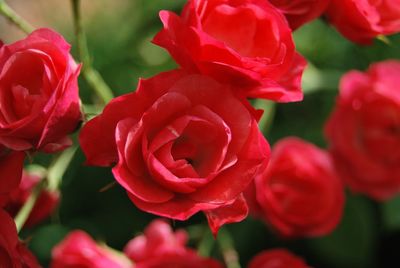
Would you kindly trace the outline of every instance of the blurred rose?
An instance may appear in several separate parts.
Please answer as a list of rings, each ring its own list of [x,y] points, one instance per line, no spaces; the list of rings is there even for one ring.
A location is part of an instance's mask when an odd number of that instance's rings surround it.
[[[263,218],[276,230],[283,236],[294,237],[320,236],[330,233],[338,224],[342,216],[344,201],[344,193],[342,184],[333,169],[330,158],[326,152],[311,144],[297,138],[285,138],[274,145],[270,163],[264,173],[255,179],[253,198],[256,197],[256,202],[249,202],[253,204],[252,212]]]
[[[6,212],[0,209],[0,267],[5,268],[39,268],[40,266],[35,258],[32,254],[18,239],[17,229],[13,220]]]
[[[292,29],[294,30],[298,28],[304,24],[313,20],[319,17],[325,10],[329,4],[330,0],[269,0],[271,3],[284,13]]]
[[[180,17],[171,12],[161,11],[160,16],[165,28],[153,38],[154,43],[168,50],[174,59],[184,68],[198,71],[211,76],[220,81],[234,84],[240,92],[248,97],[270,99],[285,102],[302,100],[301,78],[306,62],[296,51],[292,38],[291,30],[282,14],[266,0],[189,0]]]
[[[52,249],[52,260],[50,266],[52,268],[70,268],[74,267],[85,268],[132,268],[132,263],[122,254],[108,248],[104,245],[97,244],[89,235],[82,231],[77,230],[68,234],[66,238],[55,247]]]
[[[205,268],[222,268],[222,265],[216,261],[208,258],[203,258],[197,255],[195,251],[185,246],[187,239],[187,233],[183,230],[179,230],[174,233],[169,224],[160,219],[152,221],[145,230],[143,235],[140,235],[132,239],[127,245],[124,250],[125,254],[134,262],[136,268]]]
[[[28,199],[36,185],[43,179],[42,174],[34,173],[35,172],[29,173],[26,170],[23,174],[21,182],[18,188],[14,189],[11,193],[8,201],[5,206],[5,208],[11,215],[15,216],[19,211]],[[60,196],[59,191],[51,191],[44,189],[40,194],[34,206],[33,207],[25,224],[26,227],[32,226],[47,218],[54,210],[57,206],[59,202]]]
[[[187,250],[185,246],[188,238],[187,233],[183,230],[179,230],[174,233],[172,229],[168,223],[162,220],[158,219],[152,221],[145,230],[143,235],[137,236],[130,241],[125,247],[124,252],[128,257],[136,263],[142,261],[151,259],[155,256],[170,253],[183,253]]]
[[[73,60],[69,52],[70,46],[60,35],[49,29],[40,29],[35,31],[26,38],[12,44],[4,45],[0,48],[0,144],[17,151],[30,150],[39,150],[47,152],[59,151],[70,145],[72,141],[66,136],[75,130],[81,118],[77,80],[80,68]]]
[[[334,25],[338,31],[351,41],[362,44],[370,44],[373,38],[377,37],[379,35],[388,35],[396,33],[400,31],[400,0],[347,0],[331,0],[327,13],[330,23]]]
[[[104,166],[119,162],[113,169],[114,177],[127,191],[132,202],[141,209],[147,212],[174,219],[185,220],[201,210],[208,214],[217,209],[208,219],[215,234],[222,223],[242,221],[247,216],[247,207],[241,198],[241,194],[268,160],[269,154],[269,146],[259,129],[257,123],[248,107],[233,95],[231,88],[218,83],[209,77],[198,75],[188,75],[184,71],[176,70],[160,74],[147,80],[140,81],[137,91],[114,99],[107,105],[102,114],[89,121],[81,131],[80,142],[89,164]],[[225,219],[218,219],[218,215],[223,215]]]
[[[9,150],[0,144],[0,208],[5,204],[9,197],[10,192],[17,188],[21,180],[23,167],[25,156],[25,152],[14,152]]]
[[[326,125],[326,135],[330,145],[330,151],[334,158],[336,166],[342,178],[353,191],[363,193],[377,200],[385,200],[400,192],[400,88],[400,61],[392,60],[373,64],[366,73],[356,71],[352,71],[343,76],[340,85],[340,91],[335,108]]]
[[[271,250],[267,250],[260,253],[251,260],[247,268],[310,268],[301,258],[294,255],[290,252],[285,249],[273,249]]]

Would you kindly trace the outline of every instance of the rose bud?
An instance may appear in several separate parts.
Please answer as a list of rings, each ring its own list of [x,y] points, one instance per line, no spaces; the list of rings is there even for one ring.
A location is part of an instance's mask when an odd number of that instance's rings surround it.
[[[342,216],[344,201],[344,192],[342,184],[335,172],[328,154],[324,151],[311,144],[297,138],[291,137],[280,140],[273,148],[270,162],[265,172],[255,179],[255,195],[258,207],[252,212],[265,220],[269,225],[281,235],[285,237],[309,237],[326,235],[332,231],[338,224]]]
[[[165,27],[155,36],[153,43],[166,49],[182,68],[209,75],[220,82],[235,84],[237,93],[253,98],[263,98],[283,102],[300,101],[303,96],[301,89],[301,76],[306,64],[305,59],[296,52],[290,27],[281,12],[266,0],[189,0],[185,6],[180,17],[170,11],[161,11],[159,15]]]
[[[137,268],[164,268],[168,267],[197,268],[209,267],[210,268],[222,268],[221,264],[214,260],[209,258],[203,258],[197,255],[195,251],[185,246],[188,236],[184,230],[178,230],[174,233],[169,224],[163,220],[157,219],[150,223],[142,235],[137,236],[130,241],[125,248],[124,252],[135,264]]]
[[[36,185],[43,179],[43,174],[31,172],[24,171],[21,182],[18,188],[14,189],[11,193],[8,201],[5,206],[5,208],[11,215],[15,216],[23,206],[28,199]],[[58,206],[60,198],[60,193],[57,191],[51,191],[44,189],[40,194],[34,205],[24,226],[30,227],[42,221],[48,217],[54,210]]]
[[[273,249],[271,250],[266,250],[260,253],[253,258],[249,263],[248,268],[310,268],[300,257],[296,256],[287,250],[285,249]]]
[[[24,268],[39,268],[41,267],[34,256],[18,239],[17,229],[13,220],[4,210],[0,209],[0,267],[9,268],[9,267]]]
[[[0,145],[0,175],[1,173],[0,180],[0,207],[3,207],[7,201],[9,197],[10,192],[17,188],[21,180],[23,167],[25,156],[25,152],[15,152],[11,151],[4,147],[5,146]]]
[[[104,245],[97,244],[89,235],[82,231],[77,230],[68,234],[66,238],[53,248],[52,253],[52,260],[49,268],[68,268],[72,267],[87,268],[132,268],[133,265],[128,258],[123,255],[123,254],[111,249]]]
[[[287,19],[292,29],[295,30],[305,24],[319,17],[326,9],[330,1],[331,0],[269,0],[270,2],[280,10],[281,10]]]
[[[269,145],[259,130],[257,123],[247,105],[234,96],[230,87],[221,84],[206,76],[190,74],[180,70],[176,70],[160,74],[147,80],[141,80],[136,91],[119,97],[111,101],[100,115],[88,122],[83,128],[80,135],[80,144],[87,158],[88,165],[107,166],[117,163],[113,170],[114,177],[120,185],[124,187],[133,203],[141,210],[172,219],[185,220],[200,211],[204,211],[215,234],[222,223],[242,221],[247,215],[247,206],[241,194],[267,162],[269,157]]]
[[[372,39],[380,35],[390,35],[400,31],[400,1],[396,0],[368,1],[340,0],[331,0],[327,10],[328,21],[345,37],[354,42],[361,44],[372,44]]]
[[[47,152],[59,151],[70,145],[72,141],[66,136],[74,131],[81,119],[80,104],[77,80],[80,68],[74,61],[69,53],[70,45],[57,33],[49,29],[38,29],[24,39],[9,45],[3,45],[0,49],[0,87],[1,91],[0,104],[0,144],[17,151],[36,150]]]
[[[341,177],[353,192],[363,193],[377,200],[387,200],[400,192],[400,92],[399,88],[400,80],[400,61],[390,60],[371,65],[367,72],[351,71],[343,76],[340,83],[340,92],[334,110],[327,122],[325,132],[336,167]]]

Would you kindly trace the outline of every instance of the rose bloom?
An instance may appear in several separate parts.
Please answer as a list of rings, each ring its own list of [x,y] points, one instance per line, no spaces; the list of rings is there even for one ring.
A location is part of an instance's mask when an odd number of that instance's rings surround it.
[[[295,50],[290,27],[282,14],[266,0],[189,0],[185,6],[180,17],[170,11],[161,11],[160,16],[165,28],[157,34],[153,41],[157,45],[167,49],[172,56],[182,67],[209,75],[220,81],[235,84],[239,93],[252,98],[263,98],[286,102],[302,100],[303,95],[301,89],[301,78],[306,62]]]
[[[269,0],[270,2],[280,10],[281,10],[287,19],[292,29],[294,30],[307,23],[319,17],[326,9],[328,5],[331,0]]]
[[[145,228],[144,234],[135,237],[124,247],[124,253],[135,263],[151,260],[154,256],[172,253],[184,253],[188,250],[185,246],[188,240],[188,236],[185,230],[177,230],[175,233],[166,221],[159,219],[155,219]]]
[[[10,193],[8,201],[5,206],[5,208],[11,215],[15,216],[19,211],[28,199],[36,185],[43,179],[43,174],[31,172],[24,171],[20,185]],[[33,226],[38,223],[45,219],[52,213],[59,203],[60,197],[60,193],[57,191],[50,191],[45,188],[40,194],[35,204],[32,209],[26,222],[24,226],[29,227]]]
[[[4,210],[0,209],[0,267],[9,268],[41,268],[36,259],[33,255],[18,239],[17,229],[13,220]]]
[[[97,244],[89,235],[82,231],[77,230],[68,234],[66,238],[53,248],[52,253],[52,260],[49,268],[70,268],[74,267],[85,268],[132,268],[133,266],[129,259],[122,254],[110,249],[104,245]]]
[[[300,257],[296,256],[287,250],[285,249],[273,249],[271,250],[266,250],[260,253],[253,258],[248,265],[248,268],[310,268]]]
[[[340,85],[340,91],[335,108],[327,122],[325,131],[330,147],[330,151],[335,161],[337,169],[347,185],[355,192],[363,193],[376,200],[385,200],[400,192],[400,92],[399,88],[400,80],[400,61],[389,60],[371,65],[367,72],[351,71],[342,77]]]
[[[9,45],[0,45],[0,144],[17,151],[30,150],[40,150],[46,152],[52,152],[61,150],[70,145],[72,141],[66,136],[74,131],[81,119],[77,80],[80,68],[74,61],[69,53],[70,45],[57,33],[49,29],[38,29],[24,39]]]
[[[361,44],[370,44],[373,38],[377,37],[379,35],[388,35],[396,33],[400,31],[400,0],[332,0],[327,11],[327,15],[330,23],[334,25],[339,32],[351,41]]]
[[[252,213],[264,219],[281,235],[285,237],[308,237],[325,235],[331,232],[338,224],[342,216],[344,201],[344,192],[342,184],[335,172],[328,154],[314,145],[297,138],[290,137],[281,140],[274,145],[271,156],[271,160],[265,172],[257,177],[253,186],[248,189],[247,195]]]
[[[178,230],[174,233],[169,224],[162,220],[158,219],[150,223],[142,235],[137,236],[130,241],[124,249],[124,253],[135,263],[135,267],[140,268],[168,268],[202,268],[206,267],[211,268],[222,268],[222,265],[213,259],[200,257],[193,249],[188,248],[185,246],[188,236],[184,230]]]
[[[25,152],[15,152],[11,151],[4,147],[5,146],[0,145],[0,175],[1,173],[0,180],[0,207],[4,206],[9,197],[9,194],[16,188],[17,188],[21,180],[25,156]]]
[[[80,137],[81,146],[87,158],[87,164],[107,166],[117,162],[112,172],[118,183],[124,187],[133,203],[139,208],[147,212],[173,219],[185,220],[201,210],[206,213],[215,234],[221,223],[242,221],[247,215],[247,205],[240,195],[267,161],[269,156],[269,146],[259,129],[252,110],[245,102],[235,98],[228,86],[220,84],[208,77],[195,74],[191,75],[179,70],[160,74],[147,80],[140,81],[137,91],[114,99],[107,105],[102,114],[89,121],[83,128]],[[219,219],[218,215],[223,215],[225,219]]]

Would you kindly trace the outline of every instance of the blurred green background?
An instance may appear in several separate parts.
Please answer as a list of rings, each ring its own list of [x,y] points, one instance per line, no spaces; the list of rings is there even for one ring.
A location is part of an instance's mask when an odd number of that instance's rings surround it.
[[[400,248],[400,197],[385,203],[377,203],[365,197],[348,193],[344,216],[340,225],[331,235],[315,239],[281,240],[268,230],[264,223],[250,218],[242,222],[225,227],[232,235],[243,266],[261,250],[278,246],[286,247],[305,258],[308,264],[317,268],[369,268],[400,267],[398,252]],[[101,74],[117,96],[134,90],[139,77],[149,77],[161,71],[172,69],[175,65],[166,52],[150,43],[153,36],[162,27],[158,17],[158,10],[167,9],[179,12],[185,1],[145,0],[87,0],[82,3],[82,11],[90,52],[95,67]],[[365,70],[370,63],[391,58],[400,59],[400,35],[389,37],[390,45],[377,40],[372,46],[360,47],[346,40],[322,20],[318,20],[298,30],[294,35],[298,49],[309,61],[309,67],[304,78],[305,97],[303,102],[277,105],[271,128],[266,135],[272,146],[278,139],[287,136],[299,136],[322,147],[326,146],[322,131],[325,121],[333,106],[340,76],[351,69]],[[110,169],[83,166],[84,155],[79,151],[65,174],[62,185],[62,203],[55,216],[35,228],[23,231],[22,237],[30,239],[29,247],[45,266],[49,261],[52,247],[71,230],[79,228],[87,231],[94,237],[117,249],[121,249],[134,235],[142,231],[153,217],[136,209],[120,186],[116,186],[104,192],[99,190],[113,181]],[[69,1],[61,0],[13,0],[8,3],[20,14],[37,27],[50,27],[63,34],[70,43],[74,44],[71,8]],[[0,38],[7,43],[22,38],[23,34],[0,17]],[[200,213],[186,222],[174,222],[174,226],[178,228],[207,222]],[[84,103],[93,103],[92,94],[85,82],[80,80],[81,97]],[[50,156],[35,157],[35,163],[48,164]],[[214,257],[221,258],[217,251],[213,250]],[[191,245],[196,246],[197,240],[192,240]],[[260,101],[257,106],[265,106]]]

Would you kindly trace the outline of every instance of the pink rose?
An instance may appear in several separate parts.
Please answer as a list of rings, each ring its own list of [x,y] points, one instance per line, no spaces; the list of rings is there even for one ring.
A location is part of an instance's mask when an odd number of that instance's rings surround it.
[[[237,92],[251,98],[263,98],[286,102],[302,100],[303,95],[301,89],[301,78],[306,62],[295,50],[295,46],[292,39],[292,32],[283,15],[266,0],[189,0],[180,16],[168,11],[161,11],[160,16],[165,28],[157,34],[153,41],[157,45],[164,47],[183,68],[203,73],[223,82],[227,82],[235,85]]]
[[[13,220],[4,210],[0,209],[0,267],[9,268],[39,268],[41,267],[33,255],[18,239],[17,229]]]
[[[162,220],[153,220],[145,230],[143,235],[135,236],[127,245],[124,250],[125,254],[134,262],[136,268],[219,268],[224,267],[218,262],[212,259],[200,257],[194,250],[185,246],[189,235],[183,230],[178,230],[174,233],[169,224]]]
[[[327,11],[327,15],[330,23],[334,25],[338,31],[351,41],[361,44],[370,44],[373,38],[377,37],[379,35],[388,35],[396,33],[400,31],[400,0],[380,0],[376,1],[364,0],[332,0]]]
[[[66,136],[74,131],[81,119],[77,80],[80,68],[74,61],[69,53],[70,46],[60,35],[49,29],[40,29],[35,31],[26,38],[12,44],[3,45],[0,49],[0,144],[17,151],[30,150],[40,150],[46,152],[52,152],[61,150],[70,145],[72,141]]]
[[[132,268],[133,266],[131,262],[123,254],[119,254],[105,246],[99,245],[88,235],[85,232],[77,230],[69,233],[67,237],[55,247],[52,249],[52,260],[50,266],[52,268],[69,268],[73,267],[86,268]]]
[[[185,220],[200,211],[204,211],[209,217],[214,234],[222,223],[240,221],[247,216],[247,206],[240,195],[268,160],[269,148],[248,105],[234,96],[230,87],[220,84],[208,77],[200,75],[190,75],[183,71],[175,70],[141,81],[136,92],[124,95],[113,100],[107,105],[102,114],[89,121],[81,130],[80,143],[90,165],[106,166],[118,162],[112,171],[118,183],[124,187],[133,203],[143,211],[174,219]],[[219,219],[217,215],[223,215],[225,219]]]
[[[399,87],[400,81],[400,61],[390,60],[371,65],[367,72],[351,71],[343,76],[340,85],[340,91],[335,108],[327,123],[325,131],[330,147],[330,151],[335,161],[336,166],[345,183],[355,192],[363,193],[376,200],[385,200],[400,192],[400,91]]]
[[[35,186],[43,179],[41,175],[33,173],[29,173],[25,171],[23,174],[21,182],[19,186],[11,192],[8,201],[5,206],[5,208],[11,215],[15,216],[19,211],[28,199],[32,192]],[[25,224],[26,228],[32,226],[40,222],[48,217],[52,213],[59,203],[60,197],[60,193],[57,191],[50,191],[45,189],[41,193],[38,198]]]
[[[331,0],[269,0],[270,2],[280,10],[281,10],[287,19],[292,29],[294,30],[307,23],[319,17],[326,9],[328,5]]]
[[[280,234],[287,237],[321,236],[330,233],[338,224],[342,216],[344,201],[344,192],[342,184],[335,172],[328,154],[324,151],[311,144],[297,138],[285,138],[274,145],[271,156],[271,160],[265,172],[255,179],[255,187],[251,196],[255,197],[256,202],[249,203],[257,206],[252,212],[264,219]]]
[[[273,249],[271,250],[266,250],[260,253],[251,260],[247,268],[310,268],[300,257],[296,256],[287,250],[285,249]]]

